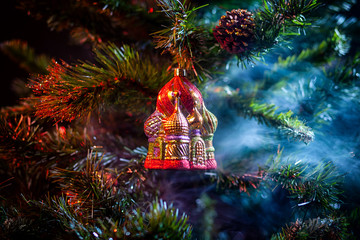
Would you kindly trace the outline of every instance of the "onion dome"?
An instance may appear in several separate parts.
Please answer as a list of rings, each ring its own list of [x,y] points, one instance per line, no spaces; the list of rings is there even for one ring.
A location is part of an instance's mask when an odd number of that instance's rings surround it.
[[[180,102],[184,108],[183,110],[185,115],[192,114],[193,108],[196,104],[202,104],[203,102],[202,96],[198,88],[193,84],[186,78],[186,72],[182,69],[177,68],[174,73],[174,77],[161,89],[158,95],[157,102],[157,109],[166,116],[170,116],[174,111],[175,106],[174,105],[174,98],[173,93],[178,92],[180,96]]]
[[[179,102],[179,93],[175,92],[174,94],[175,100],[175,105],[174,110],[170,117],[164,120],[164,130],[167,136],[175,135],[182,136],[188,136],[189,132],[189,125],[187,120],[183,114],[180,109]]]
[[[187,118],[188,121],[191,129],[201,129],[203,122],[203,118],[195,106],[192,114],[190,114]]]
[[[217,127],[218,123],[216,116],[207,109],[203,103],[203,109],[202,114],[203,120],[202,129],[201,129],[203,134],[205,135],[209,135],[214,133]]]
[[[163,114],[156,109],[145,122],[144,125],[144,131],[147,137],[150,138],[156,137],[158,136],[160,127],[162,123],[162,121],[165,117]]]

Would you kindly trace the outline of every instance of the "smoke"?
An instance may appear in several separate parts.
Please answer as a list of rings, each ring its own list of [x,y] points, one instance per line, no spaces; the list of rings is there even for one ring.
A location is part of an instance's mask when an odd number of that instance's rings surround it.
[[[283,159],[296,161],[300,160],[316,165],[321,162],[332,161],[341,173],[346,174],[343,189],[348,199],[344,202],[359,202],[360,184],[360,140],[360,88],[353,84],[336,83],[326,73],[322,65],[316,66],[308,62],[301,62],[301,68],[295,69],[285,69],[277,68],[276,72],[271,72],[275,65],[275,61],[268,59],[266,64],[261,64],[245,69],[231,67],[220,83],[207,89],[210,93],[206,95],[205,101],[209,110],[217,116],[219,123],[218,128],[214,135],[215,156],[219,167],[231,172],[255,172],[259,166],[264,166],[269,157],[275,154],[279,147],[284,148]],[[186,192],[187,204],[201,201],[200,196],[205,193],[212,199],[216,201],[215,207],[216,211],[215,222],[219,239],[249,239],[268,238],[281,227],[293,220],[292,208],[286,193],[283,189],[266,189],[248,196],[236,190],[221,191],[214,185],[206,187],[194,188]],[[290,141],[275,128],[260,124],[256,120],[239,117],[235,111],[226,107],[219,98],[214,98],[212,92],[219,92],[219,88],[224,96],[235,91],[245,96],[249,95],[253,89],[259,89],[256,93],[257,99],[265,103],[272,103],[279,107],[278,112],[293,111],[297,117],[311,127],[315,133],[315,141],[307,145],[302,142]],[[198,224],[201,219],[199,209],[195,214],[190,216],[194,224]],[[191,208],[183,205],[189,212]]]
[[[276,49],[267,57],[265,62],[243,69],[230,65],[220,81],[206,89],[208,93],[204,95],[207,108],[217,116],[219,124],[214,136],[215,155],[218,167],[232,173],[251,173],[257,170],[259,166],[264,166],[269,158],[276,153],[279,147],[284,148],[282,159],[295,162],[299,160],[315,165],[322,162],[332,161],[340,173],[346,174],[343,188],[345,205],[360,203],[360,100],[359,75],[353,68],[354,82],[346,84],[334,81],[335,76],[328,73],[338,71],[343,66],[339,63],[325,66],[321,64],[316,65],[309,61],[295,62],[287,68],[280,66],[277,62],[276,51],[285,53],[284,55],[299,53],[296,48],[302,49],[310,47],[316,39],[304,38],[294,45],[294,52]],[[220,189],[214,184],[203,184],[190,175],[179,173],[177,175],[171,174],[167,180],[169,190],[164,192],[163,197],[175,202],[176,206],[188,213],[193,226],[200,226],[205,208],[202,196],[207,195],[215,204],[214,226],[217,232],[217,239],[269,239],[272,234],[291,221],[295,221],[291,203],[285,190],[280,188],[274,190],[269,186],[265,186],[259,191],[248,195],[236,189]],[[260,124],[257,120],[240,118],[236,112],[225,104],[226,96],[234,92],[246,97],[254,95],[256,99],[263,103],[274,104],[279,107],[278,112],[293,111],[295,115],[313,129],[316,140],[307,145],[303,143],[289,140],[275,128]],[[346,56],[350,48],[348,44],[350,40],[338,32],[340,39],[339,44],[334,47],[333,59]],[[324,55],[313,61],[330,61]],[[197,229],[196,235],[201,239],[201,230]]]

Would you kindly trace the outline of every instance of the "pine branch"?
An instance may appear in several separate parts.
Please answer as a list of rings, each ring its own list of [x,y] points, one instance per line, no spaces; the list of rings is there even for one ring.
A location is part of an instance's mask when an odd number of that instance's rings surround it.
[[[204,42],[204,30],[200,27],[195,26],[194,16],[195,16],[194,12],[200,8],[201,8],[207,5],[191,8],[189,2],[185,1],[181,2],[181,0],[159,0],[157,1],[163,12],[170,21],[169,26],[162,30],[153,33],[155,39],[156,47],[163,49],[163,52],[168,51],[174,56],[175,63],[177,63],[179,67],[189,70],[193,70],[196,76],[198,75],[195,69],[195,65],[198,52],[193,50]]]
[[[139,209],[135,210],[133,213],[129,214],[129,220],[125,226],[127,239],[191,239],[192,227],[187,223],[188,217],[183,213],[180,217],[178,209],[173,208],[172,203],[167,207],[167,203],[161,200],[157,202],[157,200],[152,203],[148,212],[143,212]]]
[[[20,67],[30,73],[46,74],[48,73],[46,69],[50,62],[50,59],[45,55],[36,55],[34,49],[28,46],[27,42],[19,40],[10,40],[12,41],[7,41],[0,44],[0,50],[11,58],[15,62],[19,63]]]
[[[349,85],[356,83],[359,79],[360,65],[360,53],[358,52],[353,57],[349,57],[343,60],[341,59],[330,65],[329,68],[325,67],[324,70],[325,75],[336,83],[338,84]]]
[[[66,232],[75,233],[79,239],[91,239],[92,235],[92,229],[89,223],[86,218],[83,218],[83,213],[79,210],[77,205],[74,205],[69,202],[69,199],[63,196],[59,196],[61,197],[57,197],[49,198],[45,201],[38,202],[34,201],[30,201],[30,204],[37,206],[43,211],[48,213],[52,215],[59,222],[62,227]]]
[[[139,208],[133,211],[127,212],[125,222],[119,221],[109,217],[97,218],[94,223],[89,224],[81,220],[81,215],[77,214],[71,205],[68,204],[64,198],[59,198],[59,200],[53,200],[52,207],[56,207],[58,210],[53,212],[59,217],[66,228],[73,230],[79,238],[84,239],[131,239],[191,239],[192,228],[187,222],[188,218],[184,213],[181,217],[179,214],[178,209],[174,209],[171,204],[168,208],[166,202],[157,200],[152,202],[149,210],[143,211],[145,210]]]
[[[152,104],[158,91],[169,78],[167,75],[166,70],[163,65],[153,63],[150,57],[142,55],[126,45],[121,48],[117,47],[113,44],[100,47],[94,50],[95,56],[95,65],[88,62],[82,62],[77,65],[71,66],[65,63],[61,64],[54,62],[49,69],[50,74],[37,77],[33,77],[30,87],[36,95],[33,99],[38,101],[35,105],[37,115],[42,118],[46,117],[50,117],[57,121],[71,121],[75,119],[83,119],[90,116],[93,111],[99,111],[107,105],[117,104],[122,106],[124,111],[139,112],[148,111],[147,106]]]
[[[305,19],[309,14],[321,4],[314,0],[296,0],[292,1],[282,0],[264,0],[263,5],[256,13],[255,19],[257,28],[255,32],[256,40],[259,44],[258,45],[259,48],[268,48],[272,43],[276,42],[277,36],[282,35],[298,35],[298,33],[293,30],[293,26],[297,30],[312,24]]]
[[[4,159],[22,161],[31,157],[34,163],[41,164],[45,162],[50,165],[54,163],[54,158],[62,158],[71,156],[81,152],[81,150],[87,147],[91,142],[88,136],[85,134],[69,127],[67,129],[63,126],[56,125],[55,129],[46,130],[38,123],[37,119],[22,114],[9,117],[5,115],[0,117],[0,156]]]
[[[281,232],[271,237],[271,240],[284,240],[307,239],[327,239],[332,240],[345,239],[349,239],[350,236],[348,232],[346,220],[343,218],[332,218],[323,218],[322,219],[318,218],[310,219],[303,223],[298,220],[290,225],[283,228]]]
[[[314,140],[314,134],[309,127],[308,127],[301,121],[296,118],[291,117],[293,114],[290,110],[286,113],[277,114],[274,112],[278,109],[272,104],[260,104],[256,102],[252,99],[244,99],[237,95],[233,94],[233,95],[227,98],[228,103],[230,108],[235,109],[239,115],[241,115],[245,117],[254,118],[260,123],[277,128],[286,135],[290,138],[297,140],[302,141],[307,144]]]
[[[116,217],[120,219],[125,207],[130,204],[131,200],[124,190],[118,185],[118,177],[110,172],[102,168],[100,164],[104,156],[91,152],[88,155],[85,168],[77,171],[57,168],[51,175],[55,182],[59,184],[62,192],[66,194],[68,203],[78,209],[77,212],[81,212],[82,218],[88,221],[93,221],[92,219],[105,215],[109,217]]]
[[[300,66],[304,62],[310,62],[317,65],[330,62],[335,58],[336,51],[335,49],[339,48],[339,45],[344,44],[344,39],[340,36],[342,36],[339,31],[335,30],[333,36],[323,41],[319,44],[314,46],[314,47],[302,50],[299,54],[295,55],[289,56],[285,59],[279,58],[272,71],[273,72],[280,68],[290,68],[294,66]]]
[[[225,49],[230,53],[237,56],[239,65],[240,62],[244,68],[249,63],[253,63],[277,44],[287,41],[288,36],[299,35],[300,30],[312,24],[305,19],[313,10],[319,6],[316,0],[298,0],[294,1],[280,0],[263,0],[263,6],[256,10],[254,14],[241,9],[229,11],[220,20],[219,25],[214,30],[214,36],[220,44],[221,48]]]
[[[283,21],[288,20],[292,22],[292,24],[302,26],[306,24],[305,22],[304,15],[308,13],[318,7],[321,3],[317,3],[317,0],[295,0],[291,1],[281,0],[267,0],[264,4],[263,15],[268,17],[274,14],[279,15],[279,19]]]
[[[116,157],[110,154],[98,153],[91,151],[88,155],[86,161],[78,161],[74,166],[69,169],[56,168],[51,175],[55,182],[59,184],[62,192],[67,195],[68,201],[71,205],[76,205],[81,212],[82,210],[82,216],[92,220],[97,216],[107,216],[116,219],[116,213],[120,214],[124,209],[120,209],[119,202],[121,198],[121,208],[126,205],[128,211],[133,203],[141,205],[141,201],[148,202],[151,197],[155,195],[155,189],[152,182],[151,177],[143,166],[143,158],[134,158],[130,160],[121,158],[118,165],[119,169],[111,169],[103,167],[108,163],[116,161]]]
[[[274,159],[270,159],[270,166],[265,171],[265,179],[269,179],[275,183],[275,187],[280,186],[288,190],[292,199],[297,202],[296,209],[304,212],[304,219],[310,211],[320,210],[324,213],[330,212],[334,212],[338,207],[341,202],[340,197],[341,192],[340,187],[343,180],[343,175],[339,174],[335,166],[332,162],[321,162],[315,166],[311,164],[300,161],[287,163],[281,160],[282,150]]]
[[[258,173],[254,174],[244,173],[246,174],[238,174],[222,171],[224,170],[217,170],[216,174],[209,174],[211,178],[211,180],[216,182],[217,183],[217,187],[223,189],[238,189],[240,193],[244,192],[250,195],[251,191],[259,188],[259,186],[263,179],[263,174],[260,170]]]
[[[19,205],[15,207],[12,202],[8,200],[6,208],[3,204],[0,210],[0,234],[1,238],[5,240],[22,239],[75,239],[74,235],[70,233],[65,231],[60,224],[58,219],[56,219],[47,211],[45,211],[37,206],[31,205],[27,203],[21,202],[21,206]]]
[[[253,44],[253,49],[252,49],[244,54],[238,55],[239,59],[243,61],[245,60],[249,61],[253,58],[258,56],[262,53],[266,53],[271,48],[275,45],[284,40],[283,37],[287,35],[299,35],[299,30],[311,24],[306,20],[306,16],[312,11],[320,5],[316,0],[298,0],[294,1],[280,0],[264,0],[263,6],[255,14],[255,40]]]
[[[12,116],[2,115],[0,118],[0,157],[3,161],[0,161],[0,175],[4,178],[11,178],[10,184],[13,186],[4,196],[18,202],[19,195],[13,191],[19,191],[25,196],[32,199],[36,199],[40,197],[48,191],[51,191],[51,184],[48,180],[48,176],[49,170],[56,166],[63,166],[67,164],[76,157],[80,157],[91,142],[89,138],[82,132],[77,131],[69,127],[58,126],[45,129],[46,125],[40,126],[37,120],[23,115],[16,115]]]
[[[102,167],[102,162],[104,155],[90,152],[86,162],[86,166],[77,170],[58,169],[52,174],[52,178],[59,184],[61,189],[66,195],[66,197],[54,198],[50,199],[46,202],[36,202],[32,201],[31,203],[40,206],[51,213],[58,219],[65,228],[74,232],[81,238],[89,239],[93,236],[97,238],[104,238],[149,239],[157,239],[161,237],[165,239],[190,239],[191,233],[191,228],[187,223],[187,219],[186,215],[178,216],[178,210],[175,210],[171,204],[168,208],[164,201],[154,201],[147,212],[149,198],[153,198],[153,195],[149,194],[151,190],[145,181],[145,174],[138,170],[135,162],[122,160],[123,164],[122,168],[113,172]],[[143,149],[137,149],[132,153],[143,155]],[[142,207],[141,201],[145,202]],[[135,210],[135,206],[140,206]]]
[[[33,117],[34,109],[33,104],[34,106],[34,102],[30,100],[22,100],[18,105],[12,106],[7,106],[0,109],[0,111],[1,115],[9,117],[15,117],[19,115],[21,115]]]

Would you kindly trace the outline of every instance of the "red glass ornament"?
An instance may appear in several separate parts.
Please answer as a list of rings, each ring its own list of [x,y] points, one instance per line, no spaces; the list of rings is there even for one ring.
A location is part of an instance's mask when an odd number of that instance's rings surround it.
[[[149,147],[147,156],[145,162],[145,167],[152,169],[180,169],[185,170],[189,169],[198,170],[215,169],[217,165],[214,156],[214,149],[212,145],[213,134],[217,126],[217,120],[215,116],[206,109],[200,92],[185,76],[185,71],[181,69],[175,69],[175,76],[160,90],[157,101],[156,111],[145,121],[144,128],[145,133],[149,139]]]

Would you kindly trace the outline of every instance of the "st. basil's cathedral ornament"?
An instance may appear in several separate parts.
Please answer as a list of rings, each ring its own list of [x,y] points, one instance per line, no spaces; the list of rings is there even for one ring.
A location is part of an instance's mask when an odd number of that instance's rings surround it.
[[[213,135],[217,126],[217,118],[210,111],[206,109],[201,93],[186,77],[186,70],[177,68],[174,73],[174,77],[161,89],[158,95],[156,109],[145,122],[144,127],[145,134],[147,135],[149,143],[148,153],[145,162],[145,168],[154,169],[165,169],[200,170],[215,169],[217,166],[215,159],[213,143]]]

